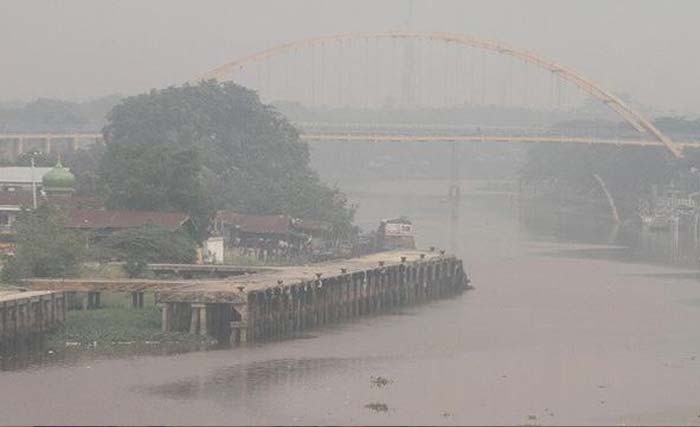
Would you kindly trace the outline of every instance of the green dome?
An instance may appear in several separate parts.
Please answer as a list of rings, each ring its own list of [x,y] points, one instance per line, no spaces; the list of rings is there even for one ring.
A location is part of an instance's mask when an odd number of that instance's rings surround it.
[[[43,187],[46,189],[72,189],[76,181],[75,177],[68,168],[63,167],[59,159],[55,167],[45,174],[42,179]]]

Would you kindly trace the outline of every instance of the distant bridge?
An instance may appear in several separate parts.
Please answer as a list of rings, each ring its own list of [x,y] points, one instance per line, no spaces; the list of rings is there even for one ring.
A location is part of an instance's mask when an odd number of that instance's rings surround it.
[[[656,147],[667,148],[662,142],[638,139],[621,138],[582,137],[559,135],[467,134],[448,132],[437,134],[420,134],[405,132],[395,129],[379,132],[369,132],[360,129],[356,130],[349,129],[344,132],[329,132],[314,130],[302,130],[300,136],[301,140],[311,143],[337,142],[356,143],[436,143],[445,142],[458,143],[533,144],[541,143],[550,144],[604,145],[623,146]],[[64,153],[86,148],[95,144],[104,144],[102,133],[7,133],[0,135],[0,158],[14,159],[23,154],[34,151],[45,153]],[[686,148],[700,148],[700,141],[675,142],[673,143],[682,150]]]

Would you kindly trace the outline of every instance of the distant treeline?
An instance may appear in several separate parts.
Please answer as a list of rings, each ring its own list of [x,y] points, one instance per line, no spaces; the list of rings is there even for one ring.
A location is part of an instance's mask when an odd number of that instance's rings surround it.
[[[553,132],[580,133],[599,135],[616,135],[635,134],[629,125],[621,121],[609,119],[610,113],[602,106],[587,105],[578,109],[566,111],[529,109],[517,107],[467,105],[445,108],[427,108],[423,107],[405,108],[355,108],[309,107],[293,102],[276,102],[274,107],[293,122],[364,123],[370,124],[391,123],[475,126],[549,127]],[[100,132],[106,123],[106,114],[124,98],[116,94],[81,102],[42,98],[29,102],[0,103],[0,132],[56,132],[69,131]],[[700,137],[700,119],[667,116],[654,119],[653,123],[663,131],[672,135]]]
[[[42,98],[26,103],[14,103],[0,104],[0,132],[10,133],[31,132],[99,132],[106,123],[106,114],[123,98],[118,95],[111,95],[84,102],[74,102]]]

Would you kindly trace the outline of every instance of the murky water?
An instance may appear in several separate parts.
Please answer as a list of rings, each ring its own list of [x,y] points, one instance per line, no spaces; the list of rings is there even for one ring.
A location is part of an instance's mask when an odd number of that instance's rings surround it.
[[[0,373],[0,424],[521,424],[700,423],[700,289],[693,257],[682,256],[666,238],[645,236],[599,224],[585,225],[579,221],[543,215],[523,215],[508,195],[474,194],[463,198],[459,249],[477,288],[459,297],[411,309],[400,314],[365,319],[319,330],[307,339],[270,343],[249,348],[157,356],[137,356],[114,359],[83,358]],[[358,222],[372,228],[380,217],[409,214],[417,226],[419,243],[448,246],[444,187],[418,190],[414,185],[396,185],[390,196],[378,186],[355,196],[361,203]],[[390,380],[384,385],[371,380],[379,376]]]

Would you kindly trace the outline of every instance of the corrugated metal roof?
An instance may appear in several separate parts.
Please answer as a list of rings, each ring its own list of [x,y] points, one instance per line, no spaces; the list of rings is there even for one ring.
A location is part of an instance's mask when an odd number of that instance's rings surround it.
[[[32,184],[32,167],[0,167],[0,184],[5,183]],[[53,168],[49,167],[34,167],[34,182],[41,183],[43,175],[49,172]]]
[[[149,224],[154,224],[172,231],[179,229],[190,217],[184,213],[143,211],[123,211],[101,210],[73,209],[67,211],[66,227],[76,229],[120,229],[135,228]]]

